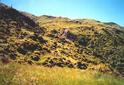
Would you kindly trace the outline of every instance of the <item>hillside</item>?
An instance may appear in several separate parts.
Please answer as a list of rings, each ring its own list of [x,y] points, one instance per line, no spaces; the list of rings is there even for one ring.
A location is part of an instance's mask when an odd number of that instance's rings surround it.
[[[5,56],[9,57],[8,56],[12,58],[15,58],[16,57],[16,53],[13,51],[16,51],[17,46],[18,46],[22,43],[24,43],[30,34],[34,33],[36,34],[41,33],[39,34],[43,33],[43,31],[33,20],[26,16],[25,16],[20,12],[15,9],[12,8],[5,5],[1,3],[0,6],[0,51],[2,58],[3,56],[7,57]]]
[[[56,66],[61,67],[65,67],[79,69],[87,70],[88,69],[96,70],[105,73],[116,73],[117,75],[124,76],[124,29],[121,29],[122,27],[114,23],[106,23],[98,21],[91,19],[77,19],[73,20],[68,18],[58,17],[49,16],[45,15],[37,17],[34,16],[30,14],[23,12],[23,13],[13,8],[7,6],[3,4],[0,4],[0,56],[3,63],[10,62],[17,62],[21,64],[27,63],[32,65],[33,64],[40,65],[38,66],[54,67]]]
[[[73,65],[70,67],[74,67],[82,69],[90,68],[95,69],[97,68],[97,65],[102,65],[103,64],[106,66],[101,67],[102,68],[98,70],[106,71],[110,71],[110,70],[114,71],[118,73],[118,72],[123,74],[124,68],[123,69],[124,57],[124,30],[119,28],[121,28],[122,27],[118,25],[113,23],[104,23],[99,21],[88,19],[72,20],[67,18],[57,17],[51,18],[48,16],[41,16],[37,21],[39,25],[47,29],[45,31],[45,36],[44,38],[48,40],[50,51],[52,51],[52,54],[58,58],[59,62],[64,64],[64,65],[61,65],[62,67],[66,64],[65,63],[63,63],[63,61],[67,62],[63,59],[63,57],[68,60]],[[56,62],[53,57],[52,61],[49,61],[48,66],[50,62],[52,62],[50,65],[52,64],[54,66],[53,62],[55,61],[55,64]],[[59,55],[60,59],[58,57]],[[61,60],[61,59],[64,60],[62,61]],[[43,22],[42,20],[43,18]]]

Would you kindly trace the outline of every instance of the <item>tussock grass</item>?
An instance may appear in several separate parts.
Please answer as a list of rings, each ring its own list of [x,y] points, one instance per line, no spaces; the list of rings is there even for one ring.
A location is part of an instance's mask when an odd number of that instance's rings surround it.
[[[57,67],[51,68],[39,66],[33,65],[26,65],[11,63],[6,65],[0,64],[0,85],[124,85],[124,80],[119,79],[112,76],[100,73],[96,71],[86,70],[71,69],[67,68],[61,68]]]

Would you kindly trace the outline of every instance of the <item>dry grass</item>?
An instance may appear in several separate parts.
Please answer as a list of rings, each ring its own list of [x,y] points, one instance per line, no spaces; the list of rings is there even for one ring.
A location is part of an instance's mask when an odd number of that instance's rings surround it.
[[[22,65],[13,63],[6,65],[0,64],[0,85],[122,85],[124,84],[124,80],[121,80],[116,78],[109,75],[102,74],[96,71],[86,70],[85,71],[76,69],[62,68],[55,67],[53,68],[44,67],[40,66],[32,65]]]

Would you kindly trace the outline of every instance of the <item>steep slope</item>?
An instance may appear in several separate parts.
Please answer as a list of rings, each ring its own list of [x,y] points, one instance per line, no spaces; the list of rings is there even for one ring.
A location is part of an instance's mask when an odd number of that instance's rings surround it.
[[[12,58],[13,59],[15,59],[17,56],[16,49],[20,46],[22,45],[20,44],[28,43],[29,45],[28,40],[33,43],[34,42],[29,40],[31,36],[35,34],[35,35],[38,34],[43,34],[43,29],[38,26],[33,20],[26,16],[25,16],[20,12],[13,8],[7,6],[1,3],[0,4],[0,56],[3,57],[8,57],[8,56]]]
[[[36,21],[37,17],[37,16],[31,14],[26,12],[21,12],[22,14],[26,16],[35,21]]]
[[[124,76],[124,31],[121,26],[113,24],[114,23],[104,23],[99,21],[88,19],[80,19],[72,20],[67,18],[59,17],[48,16],[46,15],[34,18],[33,20],[29,18],[31,16],[26,13],[22,13],[18,11],[3,4],[0,4],[0,56],[9,58],[16,62],[20,63],[24,63],[42,65],[50,67],[58,66],[61,67],[65,67],[83,69],[87,69],[98,70],[102,72],[112,72],[122,75],[120,76]]]
[[[55,65],[63,67],[64,66],[72,67],[77,68],[84,69],[88,68],[97,69],[101,71],[105,71],[106,72],[111,70],[119,74],[123,74],[124,70],[123,65],[124,67],[124,30],[118,25],[117,24],[105,23],[99,21],[88,19],[80,19],[74,20],[63,18],[57,17],[51,18],[42,16],[41,19],[37,20],[40,26],[43,26],[45,29],[46,27],[44,39],[46,39],[48,44],[47,46],[52,55],[46,60],[44,64],[48,66],[55,66]],[[101,65],[101,69],[99,69],[99,65]],[[42,21],[43,17],[45,20]],[[55,57],[56,55],[56,59]]]

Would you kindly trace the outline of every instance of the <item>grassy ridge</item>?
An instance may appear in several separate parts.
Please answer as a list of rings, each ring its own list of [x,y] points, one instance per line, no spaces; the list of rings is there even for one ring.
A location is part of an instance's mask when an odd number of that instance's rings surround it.
[[[124,80],[121,80],[116,78],[112,76],[103,74],[96,71],[84,70],[86,71],[76,69],[62,68],[55,67],[53,68],[43,67],[32,65],[22,65],[13,63],[6,65],[0,64],[0,85],[122,85],[124,84]]]

